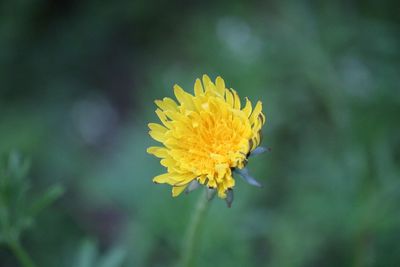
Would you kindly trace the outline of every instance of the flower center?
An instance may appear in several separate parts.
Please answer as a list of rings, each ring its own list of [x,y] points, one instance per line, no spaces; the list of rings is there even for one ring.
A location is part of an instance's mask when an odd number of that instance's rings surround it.
[[[204,105],[200,105],[200,109],[189,114],[191,123],[191,127],[186,127],[176,142],[180,144],[180,153],[174,153],[179,157],[175,160],[180,163],[181,167],[199,176],[205,176],[210,180],[216,180],[217,182],[227,175],[231,175],[231,168],[243,166],[249,147],[249,140],[251,136],[251,128],[245,116],[240,114],[233,114],[234,112],[239,113],[241,111],[235,111],[222,101],[216,98]]]

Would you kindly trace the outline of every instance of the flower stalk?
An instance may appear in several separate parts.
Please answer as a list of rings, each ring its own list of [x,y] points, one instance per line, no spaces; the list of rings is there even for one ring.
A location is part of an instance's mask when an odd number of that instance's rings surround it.
[[[9,246],[11,250],[15,256],[18,260],[21,265],[21,266],[26,267],[36,267],[36,266],[33,261],[29,255],[21,245],[18,241],[13,241],[15,242],[10,242]]]
[[[207,194],[207,189],[204,189],[198,200],[186,232],[184,243],[182,250],[181,262],[180,267],[193,267],[195,263],[195,251],[197,251],[199,243],[199,238],[201,231],[203,222],[207,213],[210,203],[212,199],[208,199]]]

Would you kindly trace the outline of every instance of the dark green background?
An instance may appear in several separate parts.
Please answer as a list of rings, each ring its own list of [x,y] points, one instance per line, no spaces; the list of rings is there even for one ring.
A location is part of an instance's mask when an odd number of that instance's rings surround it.
[[[152,177],[164,171],[156,159],[145,153],[146,147],[155,144],[147,134],[147,122],[156,121],[153,100],[171,95],[174,82],[191,92],[195,78],[205,73],[214,78],[219,75],[243,97],[263,101],[268,123],[264,126],[264,145],[273,148],[271,153],[252,159],[249,168],[263,184],[263,188],[253,188],[239,180],[235,189],[235,200],[231,209],[227,209],[223,201],[216,198],[207,217],[198,254],[198,266],[230,267],[257,266],[301,267],[322,266],[399,266],[400,258],[400,60],[400,8],[397,1],[188,1],[132,1],[7,0],[0,2],[0,149],[3,154],[15,148],[31,158],[32,195],[38,194],[54,183],[64,185],[67,193],[50,208],[41,213],[33,227],[24,234],[23,243],[38,266],[77,267],[101,266],[97,264],[76,263],[99,253],[99,259],[111,251],[123,258],[123,266],[173,266],[178,258],[183,234],[193,206],[200,192],[172,199],[169,187],[151,183]],[[6,247],[0,247],[0,267],[13,267],[18,265]]]

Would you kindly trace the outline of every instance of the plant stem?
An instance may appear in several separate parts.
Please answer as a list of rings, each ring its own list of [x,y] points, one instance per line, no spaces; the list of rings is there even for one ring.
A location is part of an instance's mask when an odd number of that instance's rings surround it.
[[[9,245],[12,251],[20,263],[22,267],[34,267],[36,266],[28,254],[20,244],[18,241],[14,241],[16,242],[10,242],[10,244]]]
[[[201,230],[202,222],[204,221],[207,210],[211,201],[207,199],[207,191],[206,188],[200,196],[193,214],[192,215],[189,226],[188,226],[185,238],[184,246],[182,250],[182,258],[181,267],[193,267],[195,258],[194,255],[197,250],[199,242],[199,237]]]

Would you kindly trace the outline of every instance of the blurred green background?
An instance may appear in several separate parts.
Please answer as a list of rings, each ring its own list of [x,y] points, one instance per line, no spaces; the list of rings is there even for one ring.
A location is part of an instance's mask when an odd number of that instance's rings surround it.
[[[263,101],[268,121],[264,128],[264,145],[273,149],[271,153],[252,159],[249,168],[263,184],[263,188],[253,188],[241,181],[236,184],[234,206],[229,210],[223,201],[215,198],[207,217],[197,256],[197,266],[280,266],[357,266],[400,266],[400,87],[400,6],[397,1],[205,1],[146,1],[8,0],[0,2],[0,152],[4,155],[15,148],[31,159],[31,196],[38,195],[50,186],[61,183],[67,191],[56,203],[39,214],[32,228],[24,233],[22,243],[38,266],[77,267],[174,266],[179,256],[183,234],[199,192],[173,199],[169,187],[151,183],[152,177],[163,172],[158,160],[145,153],[146,147],[155,144],[148,135],[147,123],[156,121],[153,100],[172,95],[172,87],[175,82],[191,92],[195,78],[207,73],[214,79],[218,74],[243,97]],[[0,246],[0,267],[20,266],[6,246]]]

